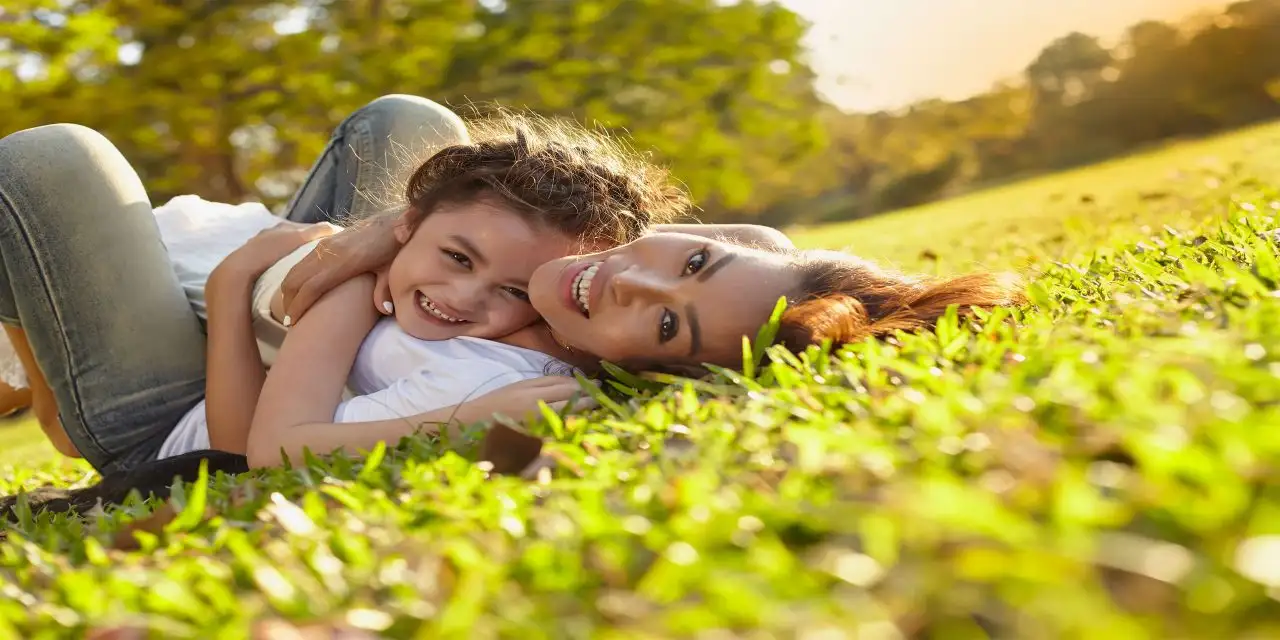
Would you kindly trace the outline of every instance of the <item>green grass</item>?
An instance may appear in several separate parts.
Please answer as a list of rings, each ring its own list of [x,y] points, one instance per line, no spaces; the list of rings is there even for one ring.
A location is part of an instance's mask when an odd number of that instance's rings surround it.
[[[1142,239],[1166,225],[1188,228],[1225,213],[1227,201],[1255,192],[1259,187],[1280,185],[1280,122],[1196,143],[1178,145],[1097,166],[1013,184],[909,210],[848,223],[790,230],[798,245],[809,248],[848,249],[860,255],[912,269],[959,271],[979,265],[990,267],[1037,267],[1049,259],[1060,259],[1101,246]],[[925,252],[938,256],[935,262]]]
[[[83,523],[46,515],[15,526],[0,547],[0,636],[53,637],[109,628],[144,629],[159,637],[245,637],[255,625],[361,629],[391,637],[606,637],[1266,638],[1280,635],[1280,301],[1280,248],[1258,233],[1280,225],[1280,127],[1271,127],[882,218],[805,233],[801,240],[948,271],[979,261],[1034,266],[1033,309],[966,322],[944,321],[936,333],[850,347],[830,358],[815,350],[765,368],[665,390],[594,417],[537,425],[559,466],[534,481],[485,474],[467,443],[407,442],[366,459],[315,460],[234,483],[227,477],[181,487],[172,501],[177,518],[137,525],[155,506],[134,502]],[[0,492],[29,487],[53,475],[68,483],[85,482],[80,465],[51,472],[0,470]]]
[[[52,460],[59,455],[40,430],[33,414],[29,411],[16,417],[0,419],[0,465],[28,465]]]

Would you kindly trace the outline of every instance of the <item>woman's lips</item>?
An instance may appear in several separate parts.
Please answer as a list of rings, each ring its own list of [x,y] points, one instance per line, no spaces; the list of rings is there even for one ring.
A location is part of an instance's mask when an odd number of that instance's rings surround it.
[[[618,269],[618,263],[615,261],[607,261],[598,263],[599,266],[594,276],[588,296],[590,308],[598,310],[602,309],[601,304],[605,289]]]

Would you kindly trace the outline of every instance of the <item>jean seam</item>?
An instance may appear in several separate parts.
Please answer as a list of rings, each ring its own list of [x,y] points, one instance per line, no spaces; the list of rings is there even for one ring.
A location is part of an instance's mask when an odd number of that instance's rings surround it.
[[[299,204],[299,200],[319,174],[319,163],[311,170],[302,184],[300,185],[295,194],[284,210],[286,217],[293,212],[295,207]],[[319,157],[318,163],[324,159],[341,141],[342,135],[342,127],[339,127],[339,131],[329,139]]]
[[[58,330],[57,334],[61,342],[64,356],[64,365],[69,379],[68,385],[73,405],[72,409],[76,412],[81,429],[79,429],[96,451],[92,452],[102,459],[102,464],[109,464],[114,456],[98,439],[84,421],[83,402],[77,386],[72,382],[75,378],[74,366],[71,346],[67,340],[63,315],[56,302],[49,284],[51,279],[45,265],[34,248],[29,230],[22,216],[7,194],[0,188],[0,205],[8,209],[15,223],[14,227],[18,232],[40,276],[39,280]],[[79,451],[88,460],[88,452]],[[67,424],[60,419],[64,432]],[[89,460],[96,467],[100,466],[94,461]],[[59,418],[64,411],[59,410]]]
[[[365,183],[368,170],[366,166],[370,159],[374,146],[372,126],[366,117],[360,117],[352,121],[353,150],[355,155],[356,173],[355,181],[352,186],[353,190],[351,209],[347,214],[354,219],[362,219],[368,212],[361,210],[357,212],[357,208],[364,209],[369,203],[366,193],[367,187]]]

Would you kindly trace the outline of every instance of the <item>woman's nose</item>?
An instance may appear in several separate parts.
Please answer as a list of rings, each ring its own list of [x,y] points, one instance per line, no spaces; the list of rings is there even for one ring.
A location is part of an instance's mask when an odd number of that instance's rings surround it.
[[[670,287],[662,278],[646,271],[636,268],[629,268],[614,275],[612,285],[615,302],[620,306],[625,306],[637,301],[647,301],[664,300],[670,297]]]

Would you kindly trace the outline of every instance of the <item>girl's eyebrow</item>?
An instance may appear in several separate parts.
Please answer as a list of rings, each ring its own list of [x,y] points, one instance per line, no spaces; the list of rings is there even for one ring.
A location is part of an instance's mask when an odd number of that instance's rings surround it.
[[[467,252],[472,259],[484,266],[488,266],[488,260],[480,250],[468,239],[462,236],[454,234],[449,236],[449,239],[458,244]]]

